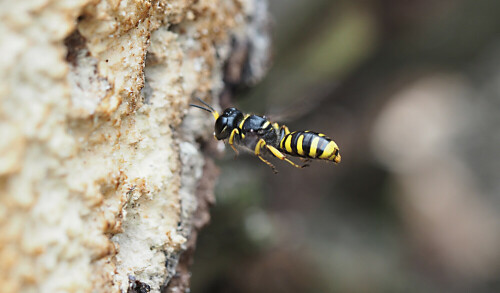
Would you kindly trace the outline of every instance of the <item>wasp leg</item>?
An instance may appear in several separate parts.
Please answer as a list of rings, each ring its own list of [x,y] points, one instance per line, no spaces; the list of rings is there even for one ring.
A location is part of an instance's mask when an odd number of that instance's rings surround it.
[[[299,157],[300,160],[305,163],[308,163],[312,160],[309,158],[305,158]]]
[[[296,164],[287,158],[286,157],[286,156],[273,146],[265,145],[268,150],[276,157],[289,163],[295,167],[298,168],[303,168],[309,166],[308,164],[305,164],[301,166]]]
[[[290,131],[286,125],[282,125],[279,129],[279,140],[281,141],[286,135],[290,134]],[[276,126],[277,126],[276,122],[275,125]]]
[[[284,134],[286,135],[290,134],[290,130],[289,129],[286,125],[282,125],[280,128],[283,132],[284,130]]]
[[[233,150],[234,150],[236,154],[235,156],[236,156],[240,153],[239,152],[236,148],[235,149],[234,142],[235,135],[240,135],[240,133],[238,129],[236,127],[231,133],[229,139],[229,144]]]
[[[260,139],[257,144],[255,148],[255,155],[259,157],[259,159],[271,167],[274,173],[277,174],[278,172],[274,165],[272,164],[268,161],[264,159],[260,153],[262,148],[267,147],[267,146],[266,142],[262,139]]]

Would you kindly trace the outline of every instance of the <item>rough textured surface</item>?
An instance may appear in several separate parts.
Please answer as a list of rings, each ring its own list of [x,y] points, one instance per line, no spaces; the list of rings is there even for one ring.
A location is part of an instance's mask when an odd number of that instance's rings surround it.
[[[200,197],[195,196],[196,187],[202,175],[204,162],[194,139],[210,131],[211,122],[203,112],[187,111],[191,96],[217,96],[223,88],[223,67],[234,43],[244,43],[249,36],[256,40],[249,58],[250,80],[261,78],[267,54],[268,38],[258,37],[262,22],[252,24],[253,15],[265,9],[265,1],[240,0],[164,1],[129,0],[42,1],[4,1],[0,3],[0,135],[0,280],[2,292],[126,292],[149,286],[152,292],[157,292],[166,285],[174,274],[179,257],[192,233],[193,215],[197,210],[196,228],[208,219],[198,207]],[[185,281],[167,289],[173,292],[186,288]]]

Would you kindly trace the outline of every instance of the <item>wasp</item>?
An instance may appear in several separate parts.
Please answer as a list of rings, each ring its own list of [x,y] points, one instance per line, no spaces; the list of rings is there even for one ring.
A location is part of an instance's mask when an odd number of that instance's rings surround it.
[[[235,108],[231,107],[226,109],[220,114],[212,107],[201,99],[197,99],[207,108],[193,104],[189,105],[204,110],[211,113],[215,119],[214,135],[217,140],[227,140],[232,149],[238,154],[238,151],[235,145],[239,145],[249,149],[263,162],[272,168],[273,172],[277,173],[276,167],[262,156],[267,153],[298,168],[304,168],[309,164],[299,165],[288,159],[286,155],[296,156],[307,162],[311,159],[318,159],[340,163],[341,159],[338,146],[334,141],[323,134],[307,130],[305,131],[293,131],[292,133],[286,125],[279,125],[278,123],[269,121],[265,116],[260,116],[253,114],[246,114]]]

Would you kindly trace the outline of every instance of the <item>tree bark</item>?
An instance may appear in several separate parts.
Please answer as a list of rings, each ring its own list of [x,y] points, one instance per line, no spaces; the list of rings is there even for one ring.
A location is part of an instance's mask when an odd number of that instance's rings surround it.
[[[270,41],[265,33],[266,3],[260,0],[211,0],[189,1],[103,0],[59,1],[43,0],[39,1],[3,1],[0,6],[0,281],[2,292],[156,292],[162,291],[178,292],[187,290],[189,255],[185,255],[181,270],[176,274],[179,259],[183,251],[194,246],[197,231],[208,219],[208,206],[213,200],[212,190],[217,171],[212,163],[206,163],[195,140],[212,132],[213,122],[203,111],[188,110],[191,97],[218,97],[224,88],[224,65],[236,43],[250,48],[241,69],[247,82],[254,82],[264,75]]]

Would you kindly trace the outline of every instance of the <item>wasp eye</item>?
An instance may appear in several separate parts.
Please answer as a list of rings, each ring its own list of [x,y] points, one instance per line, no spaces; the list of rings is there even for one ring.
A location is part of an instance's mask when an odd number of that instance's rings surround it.
[[[219,139],[223,139],[227,136],[226,131],[227,133],[228,123],[229,121],[227,117],[222,116],[218,118],[215,124],[215,129],[216,137]]]

